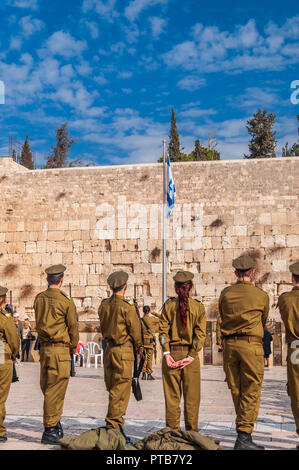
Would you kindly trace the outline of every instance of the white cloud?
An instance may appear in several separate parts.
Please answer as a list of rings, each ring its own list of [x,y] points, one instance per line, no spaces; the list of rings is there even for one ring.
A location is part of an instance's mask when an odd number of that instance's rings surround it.
[[[193,75],[189,75],[178,81],[177,84],[179,88],[189,91],[194,91],[203,86],[206,85],[206,80],[203,78],[198,77]]]
[[[164,19],[160,17],[154,16],[156,17],[150,17],[149,20],[151,28],[152,35],[155,40],[159,39],[160,36],[164,31],[167,21]]]
[[[50,36],[46,43],[45,47],[40,51],[40,55],[59,55],[63,57],[68,58],[80,55],[83,51],[87,49],[87,45],[86,41],[82,41],[74,39],[69,33],[62,31],[57,31]]]
[[[20,23],[20,27],[21,25],[23,35],[27,38],[34,34],[35,33],[41,31],[44,27],[45,26],[44,22],[29,15],[22,18],[21,17]]]
[[[179,67],[189,71],[198,71],[208,73],[223,71],[232,73],[250,70],[268,70],[273,71],[282,70],[290,64],[298,64],[299,49],[297,40],[299,36],[299,16],[287,20],[281,28],[271,22],[262,33],[258,31],[254,20],[250,19],[245,25],[238,25],[231,31],[221,30],[217,27],[197,24],[193,27],[191,39],[175,45],[171,50],[161,56],[168,67]]]
[[[118,74],[118,78],[123,79],[127,79],[131,78],[133,74],[131,73],[133,72],[127,71],[122,71],[124,72],[119,72]]]
[[[84,13],[88,12],[88,11],[92,10],[94,11],[107,20],[111,22],[117,17],[119,16],[115,6],[116,2],[116,0],[84,0],[82,8]]]
[[[38,9],[38,0],[8,0],[7,3],[10,6],[27,9],[36,10]]]
[[[85,25],[89,30],[90,34],[92,38],[93,39],[97,39],[99,35],[99,32],[97,24],[95,22],[87,21],[86,20],[83,22]]]
[[[137,19],[141,12],[148,8],[158,4],[165,4],[169,1],[167,0],[132,0],[129,4],[125,9],[124,14],[129,21],[133,22]]]

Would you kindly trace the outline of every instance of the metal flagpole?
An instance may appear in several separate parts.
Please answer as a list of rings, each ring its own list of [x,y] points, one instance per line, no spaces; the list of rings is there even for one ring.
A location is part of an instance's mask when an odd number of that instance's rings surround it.
[[[165,216],[166,212],[166,176],[167,178],[166,171],[166,140],[163,140],[163,196],[163,211],[162,215],[163,221],[163,246],[162,253],[163,251],[162,260],[162,299],[163,305],[166,300],[166,273],[167,269],[166,248],[166,220]]]

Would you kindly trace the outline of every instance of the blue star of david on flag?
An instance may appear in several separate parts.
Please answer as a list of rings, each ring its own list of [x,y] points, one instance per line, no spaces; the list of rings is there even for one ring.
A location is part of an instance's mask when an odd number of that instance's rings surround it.
[[[172,210],[174,206],[175,199],[176,193],[175,186],[172,174],[169,156],[167,158],[167,199],[166,218],[168,219],[170,218]]]

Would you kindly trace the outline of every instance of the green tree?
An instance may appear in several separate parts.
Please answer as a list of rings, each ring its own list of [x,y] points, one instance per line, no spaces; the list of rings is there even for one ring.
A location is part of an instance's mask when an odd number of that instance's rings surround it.
[[[253,118],[248,120],[246,126],[248,131],[251,136],[249,147],[250,155],[244,155],[245,158],[276,158],[275,149],[277,142],[275,138],[277,133],[271,130],[274,124],[276,119],[276,115],[271,113],[267,114],[266,110],[257,109],[259,110],[253,115]]]
[[[57,142],[55,146],[52,146],[52,153],[48,155],[46,164],[45,168],[59,168],[73,166],[80,166],[82,163],[81,159],[77,159],[73,161],[69,162],[69,153],[72,146],[77,140],[77,139],[70,137],[69,131],[67,128],[67,123],[63,123],[60,127],[56,129],[56,136]]]
[[[173,106],[171,112],[172,113],[171,118],[171,126],[170,130],[169,139],[168,151],[169,157],[172,162],[182,161],[182,158],[180,148],[180,141],[179,134],[177,128],[176,119],[175,114]]]
[[[34,169],[34,165],[32,153],[30,150],[29,140],[28,139],[28,135],[26,135],[26,139],[22,147],[21,155],[19,163],[29,169]]]
[[[294,156],[299,156],[299,139],[298,142],[293,144],[291,148],[288,147],[288,141],[282,149],[282,155],[283,157]],[[299,137],[299,115],[297,115],[298,127],[298,139]]]

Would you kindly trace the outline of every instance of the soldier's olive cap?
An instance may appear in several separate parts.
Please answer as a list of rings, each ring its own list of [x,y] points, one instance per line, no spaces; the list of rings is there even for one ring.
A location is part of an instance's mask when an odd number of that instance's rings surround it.
[[[293,263],[293,264],[289,266],[289,270],[294,274],[297,276],[298,274],[299,276],[299,262],[297,262]]]
[[[111,273],[107,279],[107,282],[111,288],[116,289],[121,287],[125,285],[129,277],[127,273],[123,271],[119,271]]]
[[[232,265],[235,269],[239,270],[243,270],[245,271],[250,269],[254,267],[255,266],[255,262],[254,261],[250,256],[246,255],[241,255],[241,256],[233,260]]]
[[[53,265],[45,269],[46,274],[51,275],[58,275],[62,273],[66,270],[66,267],[63,265],[61,264],[57,264],[59,265]]]
[[[0,296],[4,296],[8,291],[8,289],[4,287],[0,286]]]
[[[193,273],[186,271],[178,271],[173,278],[176,282],[183,283],[190,281],[193,279],[194,275]]]

